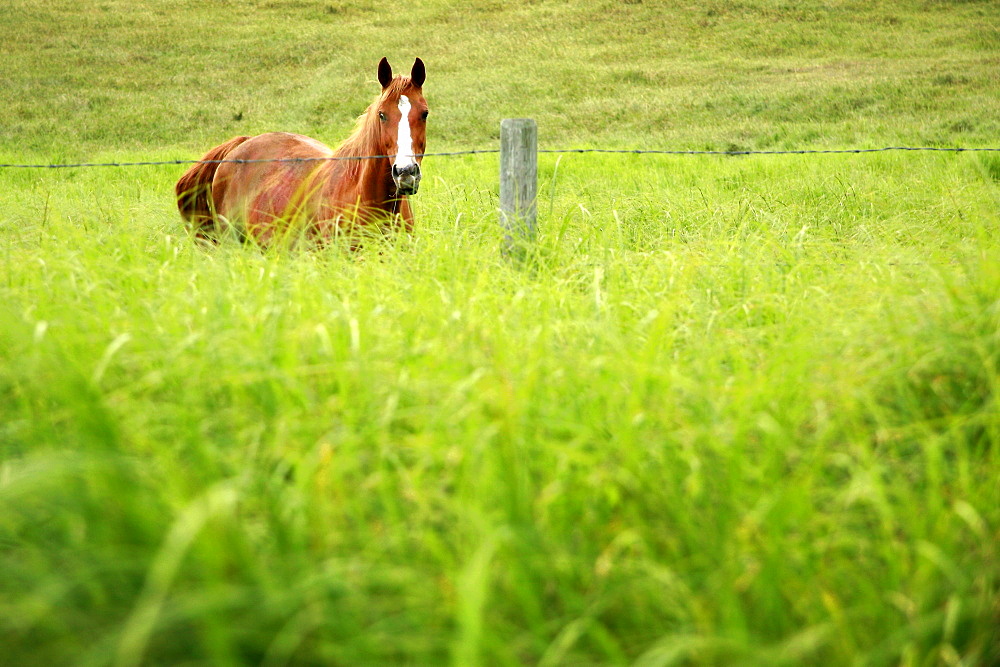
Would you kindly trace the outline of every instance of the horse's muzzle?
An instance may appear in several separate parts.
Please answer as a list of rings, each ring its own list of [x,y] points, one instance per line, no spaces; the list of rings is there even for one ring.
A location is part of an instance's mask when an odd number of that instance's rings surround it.
[[[392,177],[399,195],[412,195],[417,193],[421,178],[420,165],[415,162],[403,167],[392,166]]]

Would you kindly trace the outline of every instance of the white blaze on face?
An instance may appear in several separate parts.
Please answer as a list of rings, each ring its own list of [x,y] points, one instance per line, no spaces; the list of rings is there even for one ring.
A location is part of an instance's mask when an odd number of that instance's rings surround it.
[[[398,107],[401,113],[401,117],[398,127],[397,152],[395,159],[394,164],[397,169],[402,169],[415,163],[412,146],[409,121],[408,117],[411,107],[410,101],[407,96],[401,95],[399,100]]]

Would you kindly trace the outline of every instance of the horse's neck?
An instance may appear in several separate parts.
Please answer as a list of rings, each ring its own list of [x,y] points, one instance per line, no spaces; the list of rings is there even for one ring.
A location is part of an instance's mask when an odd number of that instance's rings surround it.
[[[331,194],[334,198],[345,200],[351,204],[359,203],[363,206],[391,210],[395,197],[395,188],[390,171],[391,167],[385,158],[356,161],[351,160],[335,162],[334,169],[336,184]],[[375,154],[375,151],[351,150],[338,151],[336,157],[357,158]]]
[[[360,200],[368,202],[372,206],[389,210],[395,195],[395,189],[387,159],[370,160],[366,168],[362,170],[362,178],[359,184]]]

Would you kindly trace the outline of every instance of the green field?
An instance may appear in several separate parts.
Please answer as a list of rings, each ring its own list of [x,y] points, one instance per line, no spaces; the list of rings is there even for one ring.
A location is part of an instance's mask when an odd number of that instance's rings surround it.
[[[707,157],[544,153],[540,158],[539,235],[522,267],[501,257],[496,155],[426,158],[414,233],[350,251],[265,252],[231,243],[205,250],[188,238],[173,203],[173,185],[184,166],[0,171],[0,666],[12,665],[830,665],[1000,665],[1000,152],[888,154]],[[1000,6],[995,2],[545,0],[372,5],[356,0],[86,0],[8,0],[0,20],[0,163],[193,159],[233,135],[288,129],[337,144],[377,91],[375,65],[383,55],[403,72],[418,55],[428,67],[429,151],[496,148],[503,117],[535,117],[543,148],[766,150],[928,146],[1000,147]]]

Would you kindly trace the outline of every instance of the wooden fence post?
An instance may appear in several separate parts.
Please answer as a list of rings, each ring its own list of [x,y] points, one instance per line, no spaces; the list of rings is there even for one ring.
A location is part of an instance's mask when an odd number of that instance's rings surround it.
[[[500,192],[501,224],[504,230],[504,255],[524,256],[524,243],[532,243],[536,235],[537,204],[537,123],[532,119],[504,119],[501,123]]]

